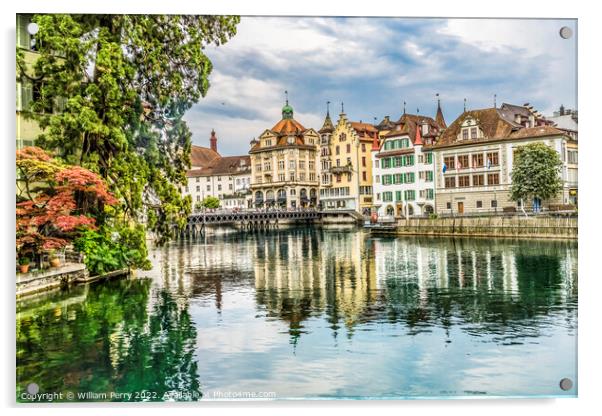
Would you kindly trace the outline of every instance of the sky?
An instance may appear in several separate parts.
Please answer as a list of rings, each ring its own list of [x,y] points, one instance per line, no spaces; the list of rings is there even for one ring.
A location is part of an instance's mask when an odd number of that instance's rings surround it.
[[[224,45],[206,47],[205,52],[213,64],[208,94],[190,109],[185,118],[193,134],[193,145],[209,146],[210,131],[215,128],[218,138],[218,151],[223,155],[245,155],[250,147],[249,142],[280,121],[286,90],[297,121],[307,128],[319,129],[324,121],[326,102],[330,101],[330,113],[335,123],[341,110],[341,101],[348,118],[353,121],[379,122],[387,115],[396,121],[402,113],[405,100],[407,113],[417,113],[435,117],[438,92],[447,125],[462,113],[465,97],[468,109],[492,107],[495,93],[498,106],[505,102],[521,105],[528,102],[545,115],[550,115],[562,104],[567,108],[576,108],[576,31],[576,20],[367,18],[297,17],[242,17],[236,35]],[[559,29],[564,26],[571,28],[574,35],[569,39],[560,38]]]

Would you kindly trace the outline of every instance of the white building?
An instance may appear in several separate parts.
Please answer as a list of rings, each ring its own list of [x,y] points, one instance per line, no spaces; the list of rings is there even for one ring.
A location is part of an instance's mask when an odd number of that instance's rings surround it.
[[[504,104],[499,108],[493,108],[465,111],[446,129],[432,148],[434,153],[436,192],[436,213],[444,215],[454,215],[468,213],[482,213],[521,209],[519,202],[513,201],[510,197],[511,176],[516,148],[531,143],[544,143],[558,152],[563,165],[560,172],[563,188],[557,197],[548,201],[542,201],[536,198],[532,201],[524,201],[526,210],[537,209],[551,209],[555,206],[577,203],[577,154],[578,146],[576,137],[563,130],[553,126],[551,122],[527,104],[521,106]]]
[[[209,196],[215,197],[221,200],[220,208],[231,209],[249,208],[250,196],[251,167],[249,155],[223,157],[217,151],[217,138],[213,130],[210,139],[211,148],[193,146],[191,152],[191,163],[192,169],[187,172],[188,184],[182,190],[183,195],[191,195],[193,207]]]
[[[432,152],[428,146],[433,145],[445,124],[439,107],[436,121],[430,117],[408,114],[404,114],[387,133],[381,136],[380,146],[372,149],[374,207],[381,218],[424,216],[434,213],[435,199],[434,169]]]

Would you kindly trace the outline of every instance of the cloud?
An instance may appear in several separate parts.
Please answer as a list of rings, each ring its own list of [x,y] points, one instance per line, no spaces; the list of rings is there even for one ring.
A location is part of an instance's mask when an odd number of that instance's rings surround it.
[[[364,18],[280,17],[243,17],[236,36],[220,47],[209,47],[205,51],[214,64],[209,92],[186,116],[196,144],[207,145],[211,127],[217,130],[221,154],[245,154],[249,148],[249,141],[277,123],[284,100],[284,90],[288,90],[296,119],[306,127],[321,128],[327,101],[332,101],[331,114],[337,115],[342,100],[349,118],[356,120],[371,121],[387,115],[397,119],[402,111],[402,102],[406,100],[408,111],[433,115],[436,109],[435,92],[440,94],[448,124],[462,111],[463,99],[467,98],[469,108],[491,107],[495,93],[499,102],[530,103],[548,115],[561,104],[575,108],[576,40],[562,40],[558,34],[559,27],[567,25],[577,32],[574,20]]]

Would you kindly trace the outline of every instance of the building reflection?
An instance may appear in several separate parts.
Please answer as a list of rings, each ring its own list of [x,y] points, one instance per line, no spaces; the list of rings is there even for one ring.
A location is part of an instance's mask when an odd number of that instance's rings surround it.
[[[350,338],[359,326],[386,324],[398,325],[409,334],[431,331],[436,327],[448,329],[454,324],[477,336],[486,330],[500,335],[500,340],[536,332],[540,316],[552,313],[576,314],[577,290],[577,247],[574,243],[552,242],[425,238],[372,238],[363,232],[320,229],[289,229],[255,233],[240,233],[211,237],[198,244],[180,247],[171,254],[177,256],[176,280],[171,283],[183,297],[212,301],[220,314],[224,299],[242,290],[253,292],[257,309],[265,319],[286,322],[291,341],[295,344],[317,319],[324,319],[334,338],[343,333]],[[567,321],[571,326],[576,320],[572,314]],[[164,263],[174,267],[172,258]]]

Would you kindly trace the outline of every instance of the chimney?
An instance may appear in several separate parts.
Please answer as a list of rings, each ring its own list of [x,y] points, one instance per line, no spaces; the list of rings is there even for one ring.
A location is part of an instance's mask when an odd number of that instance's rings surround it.
[[[217,153],[217,138],[214,130],[212,129],[211,133],[210,142],[210,149]]]

